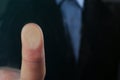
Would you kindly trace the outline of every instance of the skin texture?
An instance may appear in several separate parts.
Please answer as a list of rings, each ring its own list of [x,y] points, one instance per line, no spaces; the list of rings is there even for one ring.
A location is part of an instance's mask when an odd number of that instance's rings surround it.
[[[19,80],[20,78],[20,71],[16,69],[5,67],[1,67],[0,70],[0,80]]]
[[[5,67],[0,68],[0,80],[44,80],[46,70],[45,69],[45,60],[44,45],[43,35],[42,31],[38,25],[33,23],[28,23],[30,24],[26,24],[23,28],[21,32],[22,49],[22,62],[21,71],[20,71],[16,69]]]

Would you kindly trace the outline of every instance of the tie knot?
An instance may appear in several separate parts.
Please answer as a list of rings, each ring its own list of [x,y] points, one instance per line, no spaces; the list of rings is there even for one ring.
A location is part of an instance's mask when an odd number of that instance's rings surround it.
[[[66,3],[71,5],[82,9],[83,8],[83,5],[82,2],[80,2],[80,0],[59,0],[60,2],[59,2],[59,6],[61,6],[62,4]],[[84,1],[82,0],[82,1]]]

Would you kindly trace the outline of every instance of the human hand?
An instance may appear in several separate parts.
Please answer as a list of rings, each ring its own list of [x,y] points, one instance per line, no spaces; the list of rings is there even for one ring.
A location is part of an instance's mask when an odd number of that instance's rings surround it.
[[[46,70],[45,69],[45,61],[44,46],[43,34],[42,31],[37,24],[32,23],[28,23],[30,24],[25,25],[22,30],[21,34],[22,44],[22,62],[21,71],[20,71],[16,69],[8,68],[2,67],[4,68],[0,68],[0,80],[44,80]]]

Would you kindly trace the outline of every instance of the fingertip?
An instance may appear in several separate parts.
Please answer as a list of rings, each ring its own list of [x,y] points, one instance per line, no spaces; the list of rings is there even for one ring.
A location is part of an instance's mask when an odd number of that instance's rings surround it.
[[[22,46],[22,59],[25,60],[33,62],[38,62],[42,60],[43,58],[44,60],[44,47],[43,34],[41,28],[39,27],[40,26],[34,23],[29,23],[27,24],[23,27],[23,28],[21,32]]]
[[[43,33],[40,27],[38,27],[40,26],[34,23],[29,23],[25,25],[22,30],[21,33],[22,45],[26,47],[27,48],[32,49],[36,49],[40,47],[41,45],[42,47],[43,39]]]

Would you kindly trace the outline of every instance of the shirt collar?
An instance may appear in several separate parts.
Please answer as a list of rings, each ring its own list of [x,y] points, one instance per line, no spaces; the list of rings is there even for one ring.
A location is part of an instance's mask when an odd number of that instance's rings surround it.
[[[79,5],[80,6],[83,8],[84,6],[84,1],[86,0],[76,0],[76,1]],[[56,4],[59,5],[60,4],[65,0],[56,0]]]
[[[76,0],[80,7],[81,6],[83,9],[84,5],[84,1],[86,0]]]

